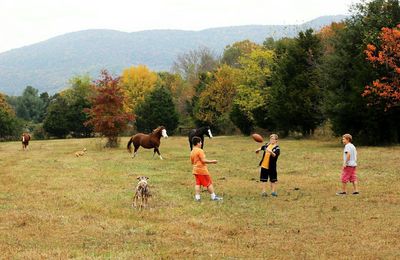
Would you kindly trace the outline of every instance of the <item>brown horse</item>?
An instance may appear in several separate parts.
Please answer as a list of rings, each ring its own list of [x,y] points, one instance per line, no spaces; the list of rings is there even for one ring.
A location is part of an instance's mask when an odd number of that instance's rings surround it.
[[[137,154],[137,152],[140,146],[144,147],[142,148],[150,149],[154,148],[154,150],[153,157],[157,151],[158,156],[159,155],[160,159],[163,159],[161,155],[160,154],[159,150],[161,135],[165,138],[169,137],[168,136],[166,130],[164,126],[161,126],[153,130],[151,134],[147,134],[139,133],[131,137],[127,145],[127,150],[128,148],[129,153],[132,153],[131,145],[133,142],[134,149],[134,153],[133,151],[132,158],[134,158]]]
[[[24,151],[28,149],[29,142],[31,138],[29,134],[27,133],[23,133],[22,136],[22,140],[21,138],[22,144],[22,148]]]

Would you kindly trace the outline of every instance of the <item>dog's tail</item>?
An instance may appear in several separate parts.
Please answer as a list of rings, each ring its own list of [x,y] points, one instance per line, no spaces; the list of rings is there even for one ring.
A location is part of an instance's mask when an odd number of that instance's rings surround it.
[[[132,153],[132,150],[131,145],[133,141],[133,137],[131,137],[127,145],[128,152],[131,153]]]

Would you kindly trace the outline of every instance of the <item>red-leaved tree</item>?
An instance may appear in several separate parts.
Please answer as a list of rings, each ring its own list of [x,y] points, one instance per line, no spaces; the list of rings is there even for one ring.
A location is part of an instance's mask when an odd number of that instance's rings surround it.
[[[373,103],[384,103],[386,110],[400,105],[400,23],[394,28],[382,28],[380,35],[381,45],[379,49],[374,45],[369,44],[365,52],[367,56],[367,59],[377,67],[380,66],[385,75],[378,79],[374,80],[371,85],[367,85],[362,95],[365,97],[372,97],[374,101]]]
[[[105,69],[101,73],[100,79],[95,81],[93,85],[95,95],[91,98],[92,108],[84,110],[89,114],[90,118],[85,124],[93,126],[95,131],[100,133],[103,136],[107,137],[107,142],[106,147],[118,147],[118,137],[120,133],[126,129],[128,122],[134,119],[134,115],[124,112],[123,106],[124,102],[124,95],[122,90],[119,85],[120,78],[118,77],[113,78]]]

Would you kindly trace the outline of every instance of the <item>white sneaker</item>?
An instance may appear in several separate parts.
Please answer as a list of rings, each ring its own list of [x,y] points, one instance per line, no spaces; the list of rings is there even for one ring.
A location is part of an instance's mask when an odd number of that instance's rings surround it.
[[[214,199],[210,199],[213,201],[220,201],[224,199],[221,197],[215,196]]]

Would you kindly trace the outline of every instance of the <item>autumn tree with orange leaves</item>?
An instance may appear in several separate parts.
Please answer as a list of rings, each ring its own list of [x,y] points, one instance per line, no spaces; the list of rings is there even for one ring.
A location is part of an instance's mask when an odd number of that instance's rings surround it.
[[[371,97],[371,103],[380,103],[384,102],[385,108],[388,109],[400,105],[400,23],[394,29],[383,27],[379,37],[381,41],[381,46],[378,47],[372,44],[368,45],[365,51],[368,60],[376,67],[381,67],[385,75],[380,78],[373,81],[372,84],[366,86],[362,95],[365,97]]]
[[[128,113],[124,111],[124,94],[119,84],[120,77],[113,78],[105,69],[101,73],[101,78],[94,83],[95,95],[91,98],[92,108],[86,110],[90,117],[91,118],[84,124],[93,126],[95,131],[100,133],[108,139],[106,147],[118,147],[118,135],[125,130],[129,121],[133,120],[134,118],[133,114]]]

